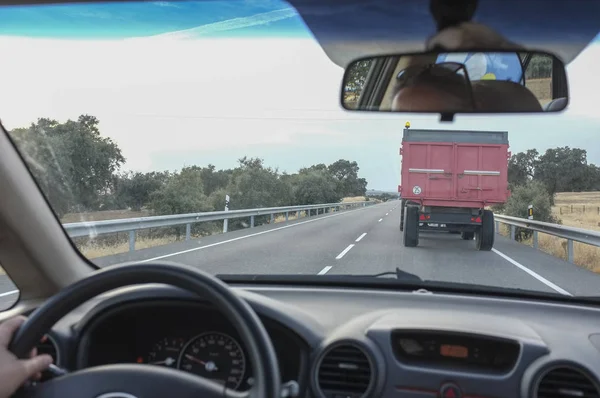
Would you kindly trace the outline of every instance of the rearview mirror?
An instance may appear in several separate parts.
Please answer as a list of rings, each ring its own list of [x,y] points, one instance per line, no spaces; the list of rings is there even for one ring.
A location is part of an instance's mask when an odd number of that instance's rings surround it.
[[[433,52],[386,55],[360,59],[351,63],[345,71],[342,88],[342,105],[346,110],[359,111],[440,113],[445,120],[451,120],[455,113],[507,113],[556,112],[564,110],[569,102],[565,65],[554,55],[542,52],[520,51],[460,51],[453,52]]]

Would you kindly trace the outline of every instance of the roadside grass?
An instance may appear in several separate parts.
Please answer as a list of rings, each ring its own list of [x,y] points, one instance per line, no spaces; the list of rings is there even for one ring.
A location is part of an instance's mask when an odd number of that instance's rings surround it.
[[[600,216],[598,209],[600,206],[600,192],[591,192],[575,193],[567,192],[556,194],[553,210],[553,214],[561,220],[563,225],[593,230],[600,231]],[[574,261],[577,265],[600,274],[600,248],[578,242],[574,242]],[[562,239],[548,234],[538,233],[538,248],[547,253],[567,261],[567,240]],[[509,236],[509,227],[501,224],[500,229],[500,234],[504,236]],[[531,238],[521,243],[533,246],[533,239]]]
[[[82,254],[87,258],[91,259],[123,253],[127,252],[129,249],[129,244],[127,241],[110,245],[106,245],[98,242],[92,242],[82,245],[77,245]],[[174,235],[170,235],[160,238],[137,238],[135,244],[136,250],[165,245],[176,242],[178,237]]]
[[[128,210],[111,210],[109,211],[103,211],[80,213],[71,213],[67,214],[61,218],[61,223],[73,223],[87,221],[100,221],[114,219],[122,219],[129,218],[146,217],[151,215],[151,211],[147,210],[136,211]]]
[[[361,202],[366,200],[366,197],[364,196],[357,196],[355,197],[347,197],[342,199],[342,203],[346,203]]]

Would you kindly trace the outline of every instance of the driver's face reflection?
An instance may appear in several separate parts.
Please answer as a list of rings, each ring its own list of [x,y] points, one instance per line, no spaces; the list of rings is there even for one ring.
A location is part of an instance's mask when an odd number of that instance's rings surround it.
[[[393,99],[392,104],[392,111],[417,112],[463,111],[467,112],[473,110],[471,104],[465,99],[428,85],[416,85],[400,89]]]

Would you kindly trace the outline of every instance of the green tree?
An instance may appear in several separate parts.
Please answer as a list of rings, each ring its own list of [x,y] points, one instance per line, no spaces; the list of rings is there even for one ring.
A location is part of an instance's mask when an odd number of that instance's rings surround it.
[[[528,206],[532,204],[534,211],[534,220],[543,221],[553,223],[557,223],[561,222],[552,213],[553,194],[549,193],[545,184],[539,181],[530,181],[523,185],[516,187],[509,198],[504,207],[504,214],[515,217],[524,218],[528,218]],[[526,239],[531,236],[532,232],[521,228],[517,228],[516,233],[516,239],[520,241]]]
[[[510,186],[513,187],[525,184],[533,178],[536,164],[538,160],[539,152],[535,149],[531,149],[524,152],[518,153],[511,156],[508,166],[508,181]]]
[[[118,146],[109,138],[101,136],[98,126],[99,122],[94,116],[82,115],[76,121],[68,120],[64,124],[52,119],[40,118],[28,128],[13,129],[10,134],[43,192],[59,217],[70,211],[100,210],[113,192],[114,176],[125,160]]]
[[[228,185],[230,180],[231,170],[216,170],[215,166],[211,164],[207,165],[209,166],[201,168],[201,175],[203,183],[204,192],[206,195],[210,195],[217,190],[226,188]]]
[[[170,215],[212,211],[213,207],[204,193],[201,172],[198,168],[192,167],[185,167],[180,172],[172,175],[161,188],[151,194],[151,207],[156,215]],[[207,223],[193,224],[192,233],[201,235],[210,231],[214,225]],[[184,226],[173,228],[179,240],[184,232]]]
[[[308,172],[300,173],[294,181],[294,195],[296,204],[309,204],[332,203],[339,202],[342,198],[338,192],[336,179],[326,171],[313,170]]]
[[[337,189],[339,194],[343,197],[365,195],[366,192],[367,182],[364,178],[359,178],[358,175],[359,167],[357,162],[341,159],[328,166],[328,170],[337,181]]]
[[[548,149],[543,155],[539,156],[536,166],[534,175],[536,180],[543,182],[551,195],[557,192],[580,191],[587,189],[589,175],[588,171],[587,154],[586,150],[577,148],[563,147]]]
[[[187,167],[177,173],[173,174],[161,188],[151,194],[151,205],[155,214],[164,215],[192,213],[213,210],[209,204],[206,195],[204,195],[201,173],[198,169]]]
[[[531,59],[527,66],[525,79],[529,79],[552,78],[552,58],[542,54],[535,54]]]
[[[153,193],[163,187],[166,183],[170,176],[168,172],[150,172],[146,173],[136,172],[126,172],[116,177],[115,185],[114,200],[115,204],[120,208],[128,207],[138,212],[144,206],[149,204]]]
[[[344,104],[350,108],[356,108],[361,95],[373,61],[373,59],[367,59],[365,60],[360,60],[353,63],[347,68],[344,78]]]
[[[229,188],[231,200],[231,209],[237,209],[281,206],[289,203],[289,193],[285,183],[279,176],[278,170],[269,167],[265,167],[262,159],[245,157],[239,160],[239,167],[234,170]]]

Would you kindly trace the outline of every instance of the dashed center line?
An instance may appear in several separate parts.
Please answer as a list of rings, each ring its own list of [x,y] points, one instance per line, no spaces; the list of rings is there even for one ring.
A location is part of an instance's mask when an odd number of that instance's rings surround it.
[[[355,242],[359,242],[362,239],[368,234],[366,232],[362,234],[355,240]]]
[[[323,275],[327,273],[332,267],[333,266],[327,266],[323,268],[317,275]]]
[[[390,214],[388,213],[385,214],[386,216]]]
[[[384,219],[381,218],[377,221],[380,222]]]
[[[336,258],[336,260],[338,260],[340,259],[354,247],[354,244],[351,244],[343,250]]]

